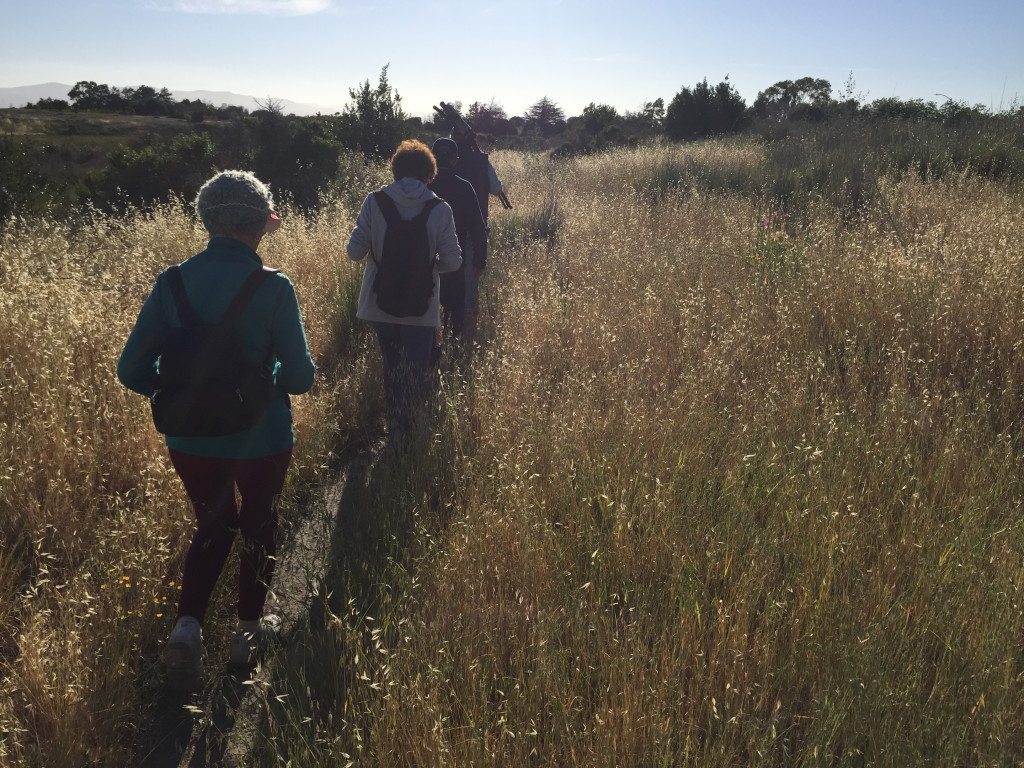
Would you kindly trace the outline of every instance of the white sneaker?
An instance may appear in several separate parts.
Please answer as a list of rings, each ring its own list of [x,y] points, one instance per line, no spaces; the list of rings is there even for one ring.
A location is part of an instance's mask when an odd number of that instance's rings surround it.
[[[192,691],[201,687],[204,670],[204,651],[201,626],[196,618],[189,616],[182,616],[176,623],[166,643],[162,657],[167,670],[167,682],[170,687],[179,691]]]
[[[229,665],[236,667],[252,668],[269,647],[277,642],[280,636],[281,620],[279,616],[272,614],[268,614],[260,619],[255,629],[246,629],[240,626],[236,629],[231,645],[229,657]]]

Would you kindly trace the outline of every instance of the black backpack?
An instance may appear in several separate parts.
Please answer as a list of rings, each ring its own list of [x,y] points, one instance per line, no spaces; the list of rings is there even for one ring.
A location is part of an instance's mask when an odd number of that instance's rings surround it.
[[[265,267],[249,275],[233,300],[220,323],[209,325],[202,323],[195,314],[186,294],[179,267],[173,266],[166,273],[182,327],[171,329],[161,349],[157,389],[151,399],[152,414],[157,430],[167,436],[182,437],[215,437],[242,432],[256,425],[264,415],[272,398],[274,388],[271,367],[272,349],[264,363],[254,364],[243,358],[237,326],[243,311],[258,288],[277,271]]]
[[[427,201],[421,212],[408,221],[402,219],[394,202],[384,191],[372,193],[387,225],[382,252],[379,260],[372,254],[377,270],[373,285],[378,307],[389,315],[400,318],[424,315],[428,310],[434,290],[434,268],[436,255],[430,252],[429,239],[426,223],[432,210],[443,201],[437,198]]]

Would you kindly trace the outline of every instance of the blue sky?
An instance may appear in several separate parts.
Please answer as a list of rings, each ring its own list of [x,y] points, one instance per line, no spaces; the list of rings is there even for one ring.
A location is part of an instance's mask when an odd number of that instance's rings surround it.
[[[714,83],[727,75],[749,103],[760,90],[779,80],[808,75],[829,78],[837,92],[852,70],[857,91],[872,99],[890,95],[942,100],[936,93],[995,107],[1024,102],[1024,0],[907,0],[761,2],[738,0],[729,3],[595,0],[510,0],[506,2],[317,0],[0,0],[0,87],[89,79],[120,86],[146,84],[180,90],[222,90],[333,106],[345,103],[349,86],[376,76],[385,63],[409,113],[426,114],[437,100],[498,101],[513,115],[546,94],[572,114],[593,100],[629,110],[659,96],[669,100],[680,88],[706,77]]]

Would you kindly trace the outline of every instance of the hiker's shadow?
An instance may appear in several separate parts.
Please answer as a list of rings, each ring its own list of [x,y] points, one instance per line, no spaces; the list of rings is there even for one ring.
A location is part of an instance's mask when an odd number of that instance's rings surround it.
[[[228,736],[232,733],[251,680],[249,673],[226,672],[207,686],[201,699],[164,689],[157,707],[154,725],[157,735],[153,748],[139,763],[141,768],[200,768],[223,765],[230,746]]]
[[[209,718],[209,723],[199,731],[198,737],[194,742],[192,752],[183,763],[190,768],[202,768],[217,766],[224,766],[232,745],[241,736],[235,730],[236,723],[241,717],[247,691],[252,680],[251,673],[240,671],[223,673],[218,685],[213,686],[209,694],[206,711],[202,716]]]
[[[354,457],[346,466],[341,492],[334,512],[330,543],[327,549],[327,564],[321,584],[311,600],[308,627],[309,631],[322,631],[327,625],[331,615],[343,611],[354,586],[346,576],[350,570],[363,570],[367,567],[368,553],[365,545],[373,534],[371,507],[372,494],[384,470],[381,445],[374,450],[366,451]]]
[[[379,621],[394,610],[391,601],[399,597],[404,585],[396,584],[414,565],[418,529],[428,506],[431,535],[446,527],[445,510],[440,504],[450,459],[435,440],[436,431],[428,423],[416,435],[397,446],[384,444],[360,453],[346,465],[339,492],[328,509],[330,537],[321,587],[311,596],[306,620],[296,625],[286,646],[275,657],[267,701],[269,720],[296,738],[275,731],[276,746],[314,738],[318,723],[334,731],[352,685],[366,685],[365,666],[377,643],[391,644],[395,627]]]
[[[413,555],[418,523],[425,515],[424,506],[430,507],[431,528],[445,528],[446,522],[439,503],[445,474],[440,468],[451,464],[434,440],[436,424],[429,420],[401,440],[393,443],[385,441],[355,457],[347,466],[343,487],[337,502],[321,591],[311,601],[309,626],[311,630],[324,629],[332,619],[355,610],[363,614],[376,614],[393,585],[389,583],[389,570],[407,563]]]

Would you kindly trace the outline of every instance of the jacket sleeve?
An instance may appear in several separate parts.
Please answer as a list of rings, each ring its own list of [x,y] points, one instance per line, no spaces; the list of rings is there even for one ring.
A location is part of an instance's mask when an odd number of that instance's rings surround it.
[[[157,386],[157,362],[169,328],[163,306],[161,295],[161,281],[159,277],[153,289],[143,304],[136,321],[119,359],[117,370],[118,379],[125,387],[148,398],[152,396]]]
[[[360,261],[368,255],[372,246],[371,220],[372,214],[371,202],[372,196],[368,195],[362,205],[353,230],[347,245],[347,256],[354,261]]]
[[[470,218],[469,229],[470,240],[473,248],[473,266],[479,271],[483,271],[486,266],[488,251],[488,244],[487,229],[476,194],[470,187],[467,191],[465,206]]]
[[[496,173],[495,169],[488,159],[487,163],[488,185],[488,190],[491,195],[499,195],[503,190],[502,184]]]
[[[457,271],[462,264],[462,254],[457,235],[452,209],[448,203],[444,202],[437,206],[437,211],[431,216],[439,221],[439,225],[436,241],[436,246],[438,258],[438,272],[443,273]]]
[[[274,350],[279,362],[276,372],[276,382],[286,393],[299,395],[308,392],[312,386],[316,370],[308,345],[294,288],[290,280],[282,274],[284,284],[273,317],[271,330]]]

